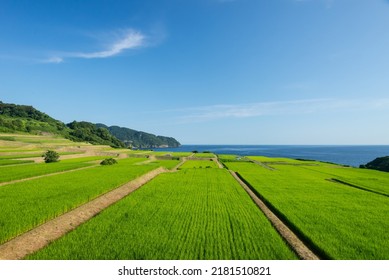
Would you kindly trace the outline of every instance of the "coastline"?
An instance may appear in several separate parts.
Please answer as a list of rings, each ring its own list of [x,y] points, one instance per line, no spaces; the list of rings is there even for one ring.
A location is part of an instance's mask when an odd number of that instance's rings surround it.
[[[156,148],[155,151],[165,151],[188,152],[196,150],[200,152],[209,151],[218,154],[233,154],[241,156],[250,156],[259,155],[271,157],[280,157],[298,159],[316,160],[357,167],[362,164],[364,164],[378,157],[389,155],[389,145],[203,145],[190,145],[186,144],[176,148]]]

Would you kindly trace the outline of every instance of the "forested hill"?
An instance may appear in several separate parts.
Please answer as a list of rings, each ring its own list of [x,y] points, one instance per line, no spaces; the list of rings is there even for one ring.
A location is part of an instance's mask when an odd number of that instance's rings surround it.
[[[30,133],[47,132],[55,134],[59,134],[65,136],[68,134],[68,130],[65,124],[37,110],[31,106],[20,105],[10,104],[4,103],[0,101],[0,132],[25,132]]]
[[[82,141],[87,142],[98,145],[98,144],[107,145],[114,147],[122,148],[126,147],[125,143],[124,143],[111,134],[108,130],[104,128],[98,127],[95,124],[83,121],[79,122],[74,121],[71,123],[67,124],[67,127],[70,128],[69,139],[75,141]]]
[[[379,157],[370,162],[365,165],[364,165],[359,166],[362,168],[373,169],[381,171],[389,172],[389,156],[384,156],[386,157]]]
[[[31,106],[11,104],[4,103],[0,101],[0,132],[7,133],[21,132],[35,134],[49,133],[62,136],[76,142],[88,142],[92,144],[108,145],[114,147],[127,147],[130,143],[132,147],[155,147],[164,146],[175,147],[180,144],[174,138],[157,136],[147,133],[137,131],[125,128],[113,129],[113,131],[127,131],[126,137],[120,140],[109,130],[107,126],[101,124],[97,125],[87,122],[79,122],[75,121],[66,125],[62,122],[53,118]],[[128,139],[129,131],[134,132],[135,140]]]
[[[105,128],[109,130],[111,134],[128,145],[134,147],[145,148],[168,147],[179,147],[181,144],[175,139],[171,137],[161,136],[157,136],[153,134],[148,133],[127,128],[116,126],[111,126],[109,127],[103,124],[96,124],[97,127]]]

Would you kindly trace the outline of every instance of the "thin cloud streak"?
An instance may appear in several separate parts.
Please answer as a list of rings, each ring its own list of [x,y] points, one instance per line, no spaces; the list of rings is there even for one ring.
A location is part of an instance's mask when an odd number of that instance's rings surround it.
[[[54,63],[58,64],[64,62],[64,59],[60,57],[56,56],[52,56],[54,57],[50,57],[49,59],[43,60],[43,63]]]
[[[115,56],[127,50],[140,48],[146,46],[146,36],[140,32],[132,29],[128,29],[124,34],[122,38],[111,44],[109,46],[106,50],[95,52],[82,52],[66,53],[61,55],[53,56],[41,62],[45,63],[61,63],[65,61],[65,58],[81,58],[85,59],[104,58]]]
[[[114,56],[126,50],[138,48],[144,46],[145,40],[145,36],[141,33],[137,31],[131,30],[130,30],[126,33],[125,37],[118,41],[112,44],[108,50],[97,52],[87,53],[83,53],[75,54],[75,57],[86,58],[104,58]]]
[[[338,111],[358,111],[378,109],[389,109],[389,99],[363,100],[351,100],[329,99],[313,99],[309,100],[284,101],[278,102],[268,102],[248,104],[228,105],[223,104],[221,105],[206,106],[202,107],[186,108],[172,111],[179,112],[187,112],[177,119],[179,123],[194,123],[230,118],[234,119],[245,118],[271,116],[279,116],[296,115],[313,114],[325,112],[330,113]]]

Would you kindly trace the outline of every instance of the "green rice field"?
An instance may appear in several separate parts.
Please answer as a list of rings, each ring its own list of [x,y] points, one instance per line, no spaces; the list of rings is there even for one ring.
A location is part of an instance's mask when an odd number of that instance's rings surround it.
[[[218,168],[217,164],[213,161],[209,160],[187,160],[181,167],[180,165],[180,169],[184,169],[201,168]]]
[[[94,168],[56,175],[3,186],[0,187],[0,203],[2,206],[0,213],[0,223],[1,227],[0,236],[0,243],[1,243],[42,223],[89,201],[94,198],[156,168],[154,166],[142,165],[134,165],[143,159],[122,159],[119,164],[111,166],[98,166]]]
[[[212,153],[195,153],[194,156],[196,158],[213,158],[216,156]]]
[[[217,155],[210,153],[137,151],[78,143],[52,136],[0,134],[0,245],[131,181],[158,168],[164,172],[78,227],[42,249],[28,256],[27,259],[97,260],[101,259],[152,260],[256,260],[265,259],[286,260],[299,258],[291,246],[286,242],[227,169],[237,172],[239,176],[266,205],[316,254],[322,259],[349,260],[389,260],[389,173],[372,170],[355,168],[317,161],[257,156]],[[54,163],[33,163],[33,159],[49,149],[55,150],[66,158]],[[104,167],[99,164],[103,159],[114,157],[119,164]],[[224,169],[210,159],[211,156],[223,163]]]
[[[226,162],[226,165],[231,169],[238,172],[273,209],[294,229],[325,258],[334,259],[389,259],[389,237],[388,233],[389,223],[388,217],[389,209],[388,198],[381,195],[354,188],[346,185],[327,181],[332,177],[318,170],[327,171],[328,167],[317,167],[313,170],[293,165],[278,165],[276,170],[269,170],[253,163]],[[364,170],[360,173],[360,177],[365,173],[365,179],[374,177],[376,171],[366,175]],[[341,168],[336,168],[336,174],[341,173]],[[349,169],[344,168],[347,175]],[[389,189],[389,184],[384,191]]]
[[[187,169],[174,173],[161,175],[134,193],[103,212],[98,216],[29,258],[33,259],[195,259],[296,259],[295,255],[283,241],[264,216],[253,203],[245,192],[226,170],[214,169]]]
[[[11,165],[24,164],[28,163],[32,163],[35,161],[27,160],[21,160],[7,159],[3,159],[1,160],[0,158],[0,166]]]
[[[84,162],[58,162],[54,163],[47,164],[43,163],[34,163],[26,165],[20,166],[22,165],[16,166],[0,166],[0,183],[12,181],[20,179],[28,178],[53,173],[67,171],[80,168],[85,167],[92,165],[92,164]],[[0,162],[1,165],[1,159]]]

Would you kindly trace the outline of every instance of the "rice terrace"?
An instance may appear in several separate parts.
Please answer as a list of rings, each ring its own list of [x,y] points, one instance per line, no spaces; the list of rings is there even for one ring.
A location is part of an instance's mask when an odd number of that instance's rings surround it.
[[[356,168],[323,162],[258,156],[243,157],[207,152],[167,152],[121,148],[78,142],[49,134],[42,135],[2,133],[0,139],[0,259],[119,260],[255,260],[332,259],[389,260],[389,173],[380,171]],[[56,151],[59,155],[59,162],[43,163],[42,153],[48,150]],[[101,166],[100,161],[111,157],[117,164]]]

